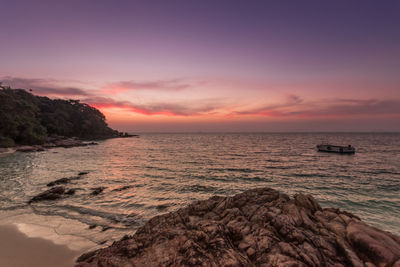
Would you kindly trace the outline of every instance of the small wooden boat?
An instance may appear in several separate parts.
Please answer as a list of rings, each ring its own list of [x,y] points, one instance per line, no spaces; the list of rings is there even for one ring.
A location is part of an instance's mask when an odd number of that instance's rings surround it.
[[[355,149],[354,147],[350,145],[346,146],[341,146],[325,144],[319,144],[321,145],[317,145],[317,147],[318,151],[323,152],[329,152],[347,154],[353,154],[355,153]]]

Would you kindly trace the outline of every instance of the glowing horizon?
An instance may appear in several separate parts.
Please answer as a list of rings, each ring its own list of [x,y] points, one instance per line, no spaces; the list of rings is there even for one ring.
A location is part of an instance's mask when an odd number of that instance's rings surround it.
[[[140,2],[132,1],[115,4],[105,1],[72,1],[56,3],[49,1],[6,1],[3,6],[4,14],[0,19],[0,31],[7,42],[2,42],[0,52],[3,63],[0,67],[0,81],[14,88],[32,89],[34,94],[55,98],[78,99],[99,109],[106,115],[108,123],[119,130],[134,132],[159,131],[400,131],[400,34],[398,29],[400,5],[399,1],[373,2],[338,1],[334,3],[311,2],[299,4],[295,1],[286,3],[245,3],[241,1],[201,2],[172,1],[168,4],[161,1]]]

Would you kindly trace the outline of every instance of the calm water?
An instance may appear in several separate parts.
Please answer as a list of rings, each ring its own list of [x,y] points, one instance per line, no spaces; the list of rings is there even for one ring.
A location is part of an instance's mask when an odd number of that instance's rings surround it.
[[[0,154],[0,219],[11,211],[17,211],[55,217],[61,216],[82,222],[87,226],[93,224],[113,227],[111,231],[103,232],[118,238],[126,231],[135,229],[153,216],[178,209],[195,200],[204,199],[214,195],[232,195],[251,188],[268,186],[292,195],[296,193],[309,193],[316,197],[324,207],[338,207],[354,213],[374,226],[400,234],[400,134],[144,134],[139,138],[117,139],[103,141],[97,146],[65,149],[57,148],[43,152]],[[75,176],[84,170],[90,173],[66,186],[78,189],[75,195],[61,200],[38,203],[29,207],[26,203],[31,197],[47,189],[46,184],[59,178]],[[316,152],[315,145],[322,142],[356,146],[356,155],[341,155]],[[90,195],[91,188],[100,186],[107,188],[100,195]]]

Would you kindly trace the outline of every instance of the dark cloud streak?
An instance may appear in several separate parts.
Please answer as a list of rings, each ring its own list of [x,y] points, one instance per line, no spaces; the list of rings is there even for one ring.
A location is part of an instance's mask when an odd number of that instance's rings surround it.
[[[8,85],[12,87],[12,88],[31,89],[35,95],[36,94],[48,96],[69,97],[85,97],[91,94],[86,90],[74,87],[65,87],[57,85],[56,81],[52,80],[40,79],[34,79],[14,77],[6,76],[1,79],[4,85]]]

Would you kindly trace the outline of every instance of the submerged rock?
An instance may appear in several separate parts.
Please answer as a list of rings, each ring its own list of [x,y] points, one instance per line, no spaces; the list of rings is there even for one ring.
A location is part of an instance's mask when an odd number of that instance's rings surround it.
[[[28,203],[29,204],[36,202],[48,200],[56,200],[66,196],[70,196],[75,194],[76,190],[75,188],[67,189],[63,186],[56,186],[39,194],[31,199]]]
[[[97,188],[92,188],[91,196],[92,195],[97,195],[101,193],[106,188],[104,187],[95,187]]]
[[[108,247],[84,254],[78,258],[76,266],[82,267],[91,266],[191,266],[195,265],[212,266],[400,266],[400,237],[367,225],[350,213],[334,209],[322,209],[312,196],[299,194],[292,199],[287,195],[268,188],[250,190],[232,197],[213,197],[207,200],[199,201],[177,211],[152,218],[132,236],[127,236]]]
[[[74,180],[78,180],[82,178],[82,176],[88,174],[88,172],[81,172],[77,175],[79,176],[72,177],[62,178],[51,182],[46,185],[50,187],[61,184],[66,184]]]
[[[64,193],[67,195],[74,195],[76,191],[76,190],[77,189],[73,188],[68,190]]]
[[[61,198],[66,192],[66,191],[65,187],[61,186],[57,186],[45,191],[34,197],[28,202],[29,204],[33,202],[36,202],[46,200],[53,200]]]
[[[62,178],[51,182],[46,185],[49,187],[51,187],[56,185],[69,183],[71,180],[71,178]]]

